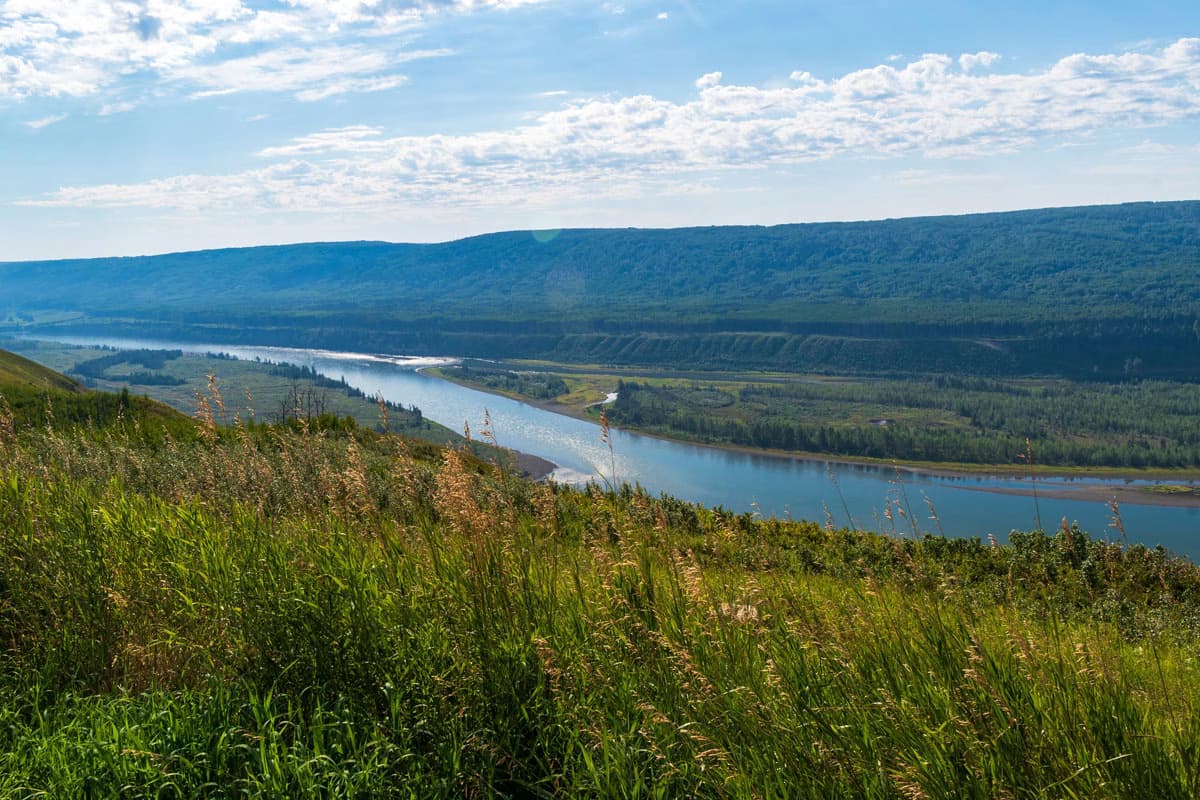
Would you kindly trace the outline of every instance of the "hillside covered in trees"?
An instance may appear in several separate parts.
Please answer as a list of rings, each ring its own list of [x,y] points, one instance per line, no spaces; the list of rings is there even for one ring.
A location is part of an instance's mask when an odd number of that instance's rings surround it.
[[[335,243],[220,250],[131,258],[0,264],[0,315],[11,329],[53,319],[59,331],[125,325],[160,336],[360,349],[623,363],[790,369],[968,371],[981,374],[1192,375],[1200,362],[1200,201],[1117,205],[869,222],[650,230],[637,229],[499,233],[440,244]]]

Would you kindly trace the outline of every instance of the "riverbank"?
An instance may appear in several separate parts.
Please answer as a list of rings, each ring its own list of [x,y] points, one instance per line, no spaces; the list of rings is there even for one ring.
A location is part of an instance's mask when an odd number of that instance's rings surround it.
[[[1028,488],[972,486],[962,486],[968,490],[1019,496],[1031,496],[1107,503],[1115,498],[1117,503],[1178,508],[1200,508],[1200,491],[1191,491],[1200,481],[1200,471],[1155,469],[1135,470],[1112,467],[1048,467],[1034,464],[1032,472],[1026,464],[973,464],[906,461],[843,456],[811,452],[784,451],[740,445],[697,441],[638,428],[620,427],[623,431],[664,441],[677,442],[715,450],[793,461],[854,467],[891,468],[902,474],[949,478],[999,478],[1031,481]],[[597,416],[586,411],[600,404],[590,404],[583,409],[554,401],[534,398],[459,379],[438,368],[425,368],[420,371],[424,374],[480,392],[510,399],[549,412],[593,423],[597,423]],[[1174,492],[1156,490],[1158,485],[1123,486],[1110,483],[1101,485],[1041,486],[1037,480],[1084,479],[1107,481],[1161,481],[1168,484],[1185,484],[1188,491]]]
[[[515,450],[508,450],[512,455],[518,470],[522,476],[534,481],[541,481],[552,475],[560,467],[553,462],[539,456]]]

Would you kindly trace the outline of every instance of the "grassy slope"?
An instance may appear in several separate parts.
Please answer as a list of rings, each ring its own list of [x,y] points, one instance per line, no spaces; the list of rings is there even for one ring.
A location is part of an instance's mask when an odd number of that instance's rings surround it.
[[[1099,544],[1077,530],[1014,536],[1011,547],[966,541],[892,539],[709,510],[640,494],[556,489],[515,480],[462,455],[371,435],[263,428],[152,447],[110,427],[105,436],[0,427],[0,699],[0,796],[256,797],[523,796],[682,797],[1189,797],[1200,791],[1200,569],[1156,551]]]
[[[158,438],[164,435],[190,437],[195,435],[195,427],[191,419],[164,404],[146,397],[86,390],[77,382],[57,372],[8,351],[0,350],[0,407],[7,425],[16,428],[58,426],[68,428],[81,426],[95,431],[96,424],[102,427],[121,422],[137,426],[142,437]]]
[[[0,387],[7,385],[13,386],[18,385],[36,388],[43,388],[67,391],[76,391],[80,388],[77,382],[63,375],[26,358],[0,349]]]
[[[185,353],[166,362],[161,369],[148,370],[140,364],[115,364],[94,382],[97,389],[117,393],[125,386],[138,395],[144,394],[185,414],[194,414],[198,397],[209,395],[209,375],[215,376],[225,407],[223,422],[256,418],[261,421],[278,421],[284,408],[294,404],[294,393],[318,398],[322,409],[333,414],[352,417],[361,426],[373,429],[382,423],[377,401],[369,398],[349,396],[340,389],[316,385],[310,380],[272,373],[272,365]],[[65,373],[71,373],[77,365],[99,355],[96,349],[56,343],[21,339],[9,345]],[[427,419],[417,423],[394,411],[388,422],[394,431],[441,444],[461,442],[461,436]],[[178,385],[147,385],[107,379],[109,374],[127,377],[130,372],[162,375],[181,381]]]

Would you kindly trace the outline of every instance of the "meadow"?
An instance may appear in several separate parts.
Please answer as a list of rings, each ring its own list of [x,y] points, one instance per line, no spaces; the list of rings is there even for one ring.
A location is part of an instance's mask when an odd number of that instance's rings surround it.
[[[1101,541],[1076,528],[1013,534],[1011,545],[904,535],[882,536],[709,509],[622,486],[566,487],[528,482],[474,455],[326,418],[218,426],[215,395],[190,420],[165,410],[128,407],[109,417],[67,421],[65,396],[39,388],[50,410],[0,405],[0,796],[183,797],[1189,797],[1200,791],[1200,664],[1200,568],[1155,549]]]

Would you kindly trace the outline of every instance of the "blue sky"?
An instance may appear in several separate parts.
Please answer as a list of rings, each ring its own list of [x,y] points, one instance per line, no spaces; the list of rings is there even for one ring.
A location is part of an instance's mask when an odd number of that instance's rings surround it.
[[[1111,202],[1200,198],[1200,13],[1192,2],[808,2],[681,0],[270,0],[0,0],[0,260],[151,253],[222,246],[321,240],[432,241],[513,228],[711,225],[845,220]]]

